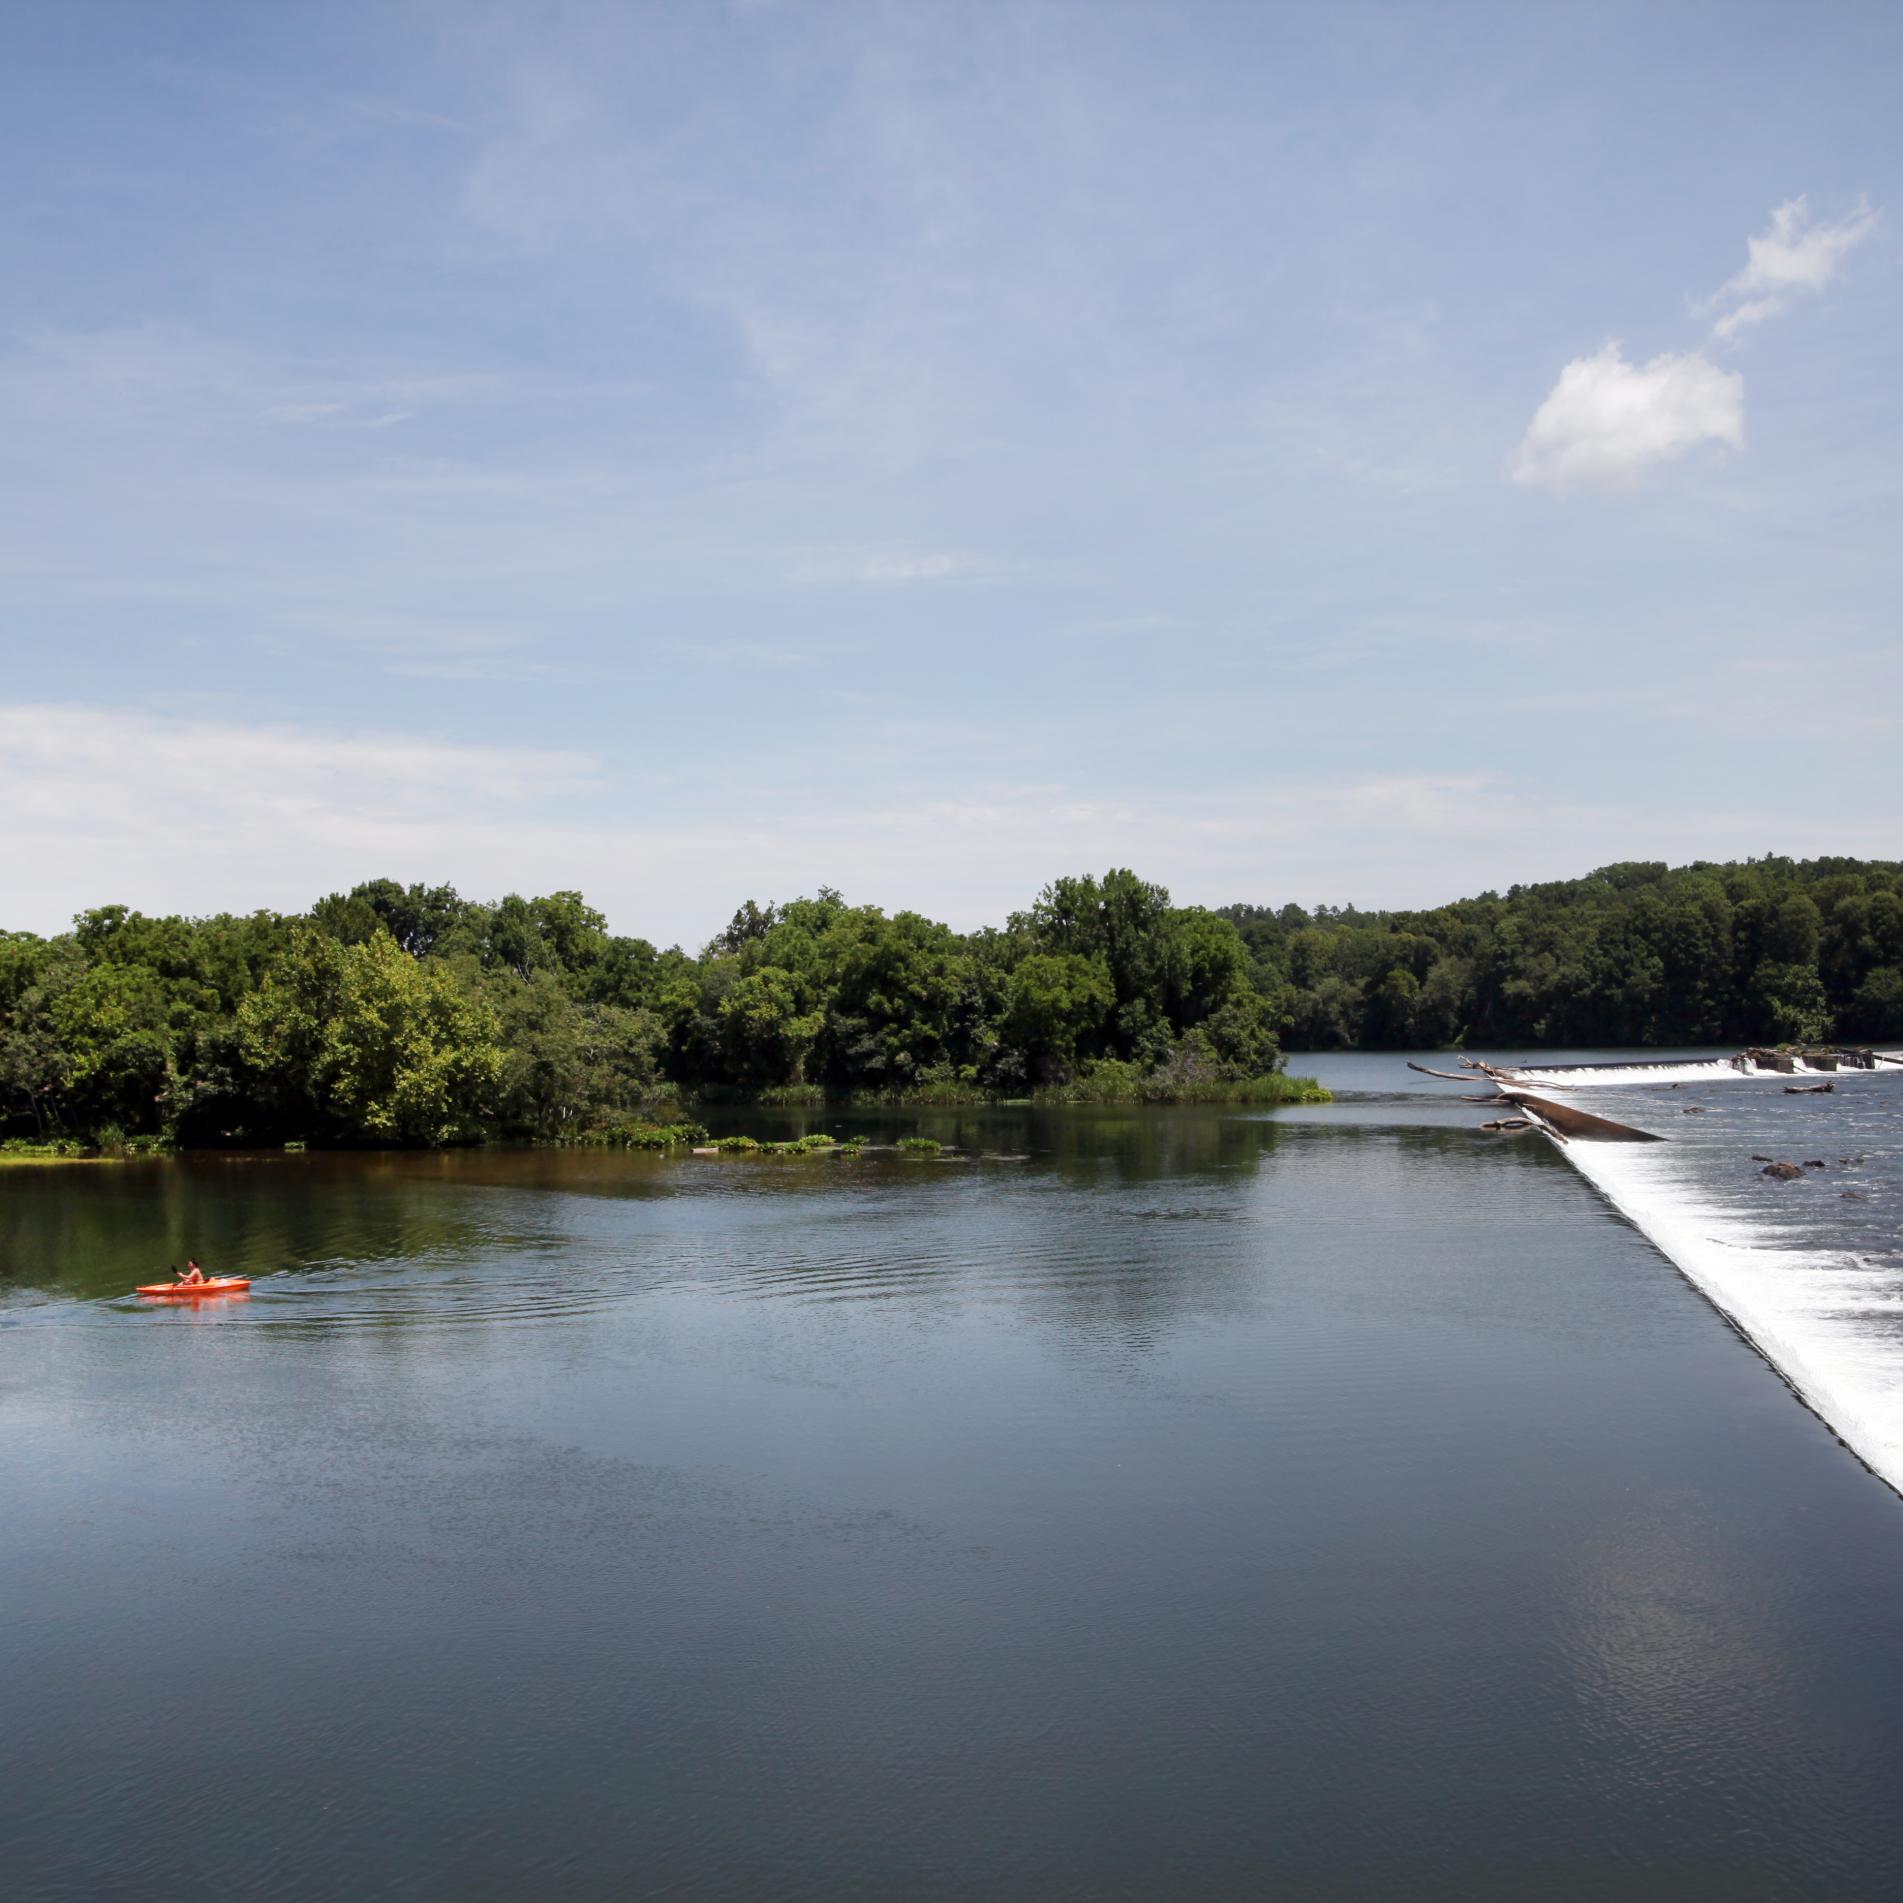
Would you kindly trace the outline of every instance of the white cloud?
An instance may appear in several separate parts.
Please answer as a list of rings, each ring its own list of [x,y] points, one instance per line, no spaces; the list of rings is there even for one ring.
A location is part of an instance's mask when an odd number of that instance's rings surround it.
[[[1627,363],[1617,341],[1567,364],[1531,422],[1512,464],[1513,481],[1562,493],[1577,489],[1619,489],[1633,486],[1658,465],[1675,460],[1706,443],[1738,449],[1743,445],[1743,379],[1738,373],[1723,370],[1698,353],[1662,354],[1641,365]]]
[[[1000,920],[1054,875],[1124,863],[1168,885],[1181,902],[1354,900],[1364,904],[1429,904],[1512,880],[1567,876],[1620,857],[1684,859],[1756,852],[1879,852],[1895,825],[1886,812],[1806,821],[1779,810],[1712,813],[1587,803],[1487,770],[1245,781],[1192,795],[1132,795],[1114,787],[1002,781],[964,785],[953,795],[844,806],[742,787],[716,808],[703,781],[643,784],[638,802],[617,789],[606,764],[578,753],[457,745],[412,735],[181,719],[107,706],[0,704],[0,929],[58,930],[81,907],[120,901],[153,912],[305,908],[315,897],[373,876],[452,883],[473,896],[579,888],[604,909],[615,929],[697,945],[745,898],[783,898],[832,883],[857,901],[919,909],[963,928]]]
[[[978,578],[987,567],[976,557],[954,552],[933,552],[890,546],[809,548],[796,551],[789,565],[789,578],[796,583],[818,585],[858,584],[885,585]]]
[[[1774,208],[1768,230],[1748,240],[1748,265],[1717,292],[1706,308],[1715,309],[1728,303],[1733,306],[1716,320],[1713,334],[1723,341],[1783,310],[1793,294],[1821,291],[1834,279],[1847,255],[1876,231],[1880,214],[1863,199],[1847,217],[1832,223],[1813,224],[1806,197],[1800,195]]]
[[[1513,481],[1562,493],[1580,488],[1632,488],[1652,469],[1706,444],[1743,448],[1743,377],[1720,368],[1698,351],[1660,354],[1641,366],[1627,364],[1616,341],[1596,353],[1568,363],[1530,424],[1510,467]],[[1846,256],[1873,233],[1881,215],[1865,201],[1836,223],[1813,224],[1807,200],[1800,195],[1773,209],[1768,230],[1748,240],[1748,264],[1700,307],[1715,318],[1712,337],[1723,343],[1784,310],[1792,295],[1822,290],[1836,276]]]

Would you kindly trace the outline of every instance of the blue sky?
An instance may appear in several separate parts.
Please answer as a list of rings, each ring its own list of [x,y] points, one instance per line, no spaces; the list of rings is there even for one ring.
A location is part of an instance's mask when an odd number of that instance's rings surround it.
[[[51,930],[80,906],[293,907],[364,876],[450,879],[475,896],[580,886],[622,930],[698,944],[737,904],[836,884],[854,899],[982,923],[1059,873],[1129,863],[1186,899],[1416,904],[1629,859],[1903,850],[1903,532],[1899,532],[1903,12],[1891,6],[674,5],[86,5],[14,7],[0,89],[0,924]]]

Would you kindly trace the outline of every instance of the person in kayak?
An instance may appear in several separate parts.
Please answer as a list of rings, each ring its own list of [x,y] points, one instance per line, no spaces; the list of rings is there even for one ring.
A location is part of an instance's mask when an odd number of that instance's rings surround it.
[[[188,1258],[188,1263],[185,1271],[178,1279],[181,1285],[189,1286],[203,1284],[207,1279],[194,1258]]]

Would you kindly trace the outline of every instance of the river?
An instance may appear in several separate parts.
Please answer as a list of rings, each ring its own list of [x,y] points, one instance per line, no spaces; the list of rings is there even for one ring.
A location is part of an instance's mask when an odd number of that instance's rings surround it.
[[[1903,1756],[1903,1504],[1594,1182],[1545,1142],[1485,1139],[1460,1094],[1373,1058],[1315,1062],[1343,1099],[1304,1111],[939,1111],[868,1117],[727,1112],[725,1128],[935,1135],[938,1158],[669,1158],[561,1152],[231,1157],[0,1170],[0,1862],[8,1898],[1231,1898],[1843,1898],[1903,1894],[1894,1773]],[[1857,1098],[1865,1201],[1832,1201],[1874,1249],[1896,1246],[1896,1093]],[[259,1278],[249,1298],[155,1309],[124,1292],[185,1255]],[[1711,1174],[1739,1144],[1700,1127]],[[1735,1221],[1767,1185],[1741,1172]],[[1835,1097],[1779,1100],[1818,1120]]]

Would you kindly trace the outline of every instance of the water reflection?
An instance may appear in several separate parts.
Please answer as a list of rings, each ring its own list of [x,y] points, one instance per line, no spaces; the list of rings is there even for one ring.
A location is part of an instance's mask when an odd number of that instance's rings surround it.
[[[957,1146],[955,1159],[701,1159],[539,1152],[372,1158],[211,1159],[0,1179],[0,1244],[17,1277],[0,1348],[1,1843],[11,1896],[623,1895],[629,1887],[707,1897],[1625,1895],[1724,1898],[1891,1894],[1903,1881],[1885,1778],[1903,1744],[1903,1516],[1652,1251],[1550,1152],[1475,1136],[1470,1112],[1375,1120],[1352,1114],[936,1112],[860,1121],[880,1143],[915,1131]],[[158,1259],[185,1253],[265,1272],[244,1307],[153,1314],[122,1298]],[[204,1756],[242,1766],[244,1803],[178,1798],[175,1766]],[[216,1620],[154,1627],[175,1606]]]
[[[1182,1318],[1227,1312],[1253,1261],[1243,1233],[1271,1223],[1285,1199],[1300,1205],[1307,1224],[1342,1225],[1371,1241],[1405,1234],[1415,1220],[1405,1174],[1418,1157],[1471,1176],[1477,1197],[1500,1172],[1550,1166],[1541,1150],[1487,1151],[1461,1129],[1356,1127],[1338,1131],[1230,1112],[1114,1110],[1076,1114],[1011,1107],[830,1120],[871,1145],[860,1157],[661,1156],[596,1151],[492,1150],[415,1155],[195,1156],[80,1172],[32,1171],[0,1184],[0,1233],[15,1317],[32,1299],[115,1298],[185,1255],[255,1278],[247,1323],[291,1329],[549,1325],[690,1286],[753,1302],[1005,1304],[1093,1341],[1139,1347]],[[934,1134],[946,1151],[922,1160],[892,1148],[900,1135]],[[792,1132],[822,1120],[792,1111],[755,1122]]]

